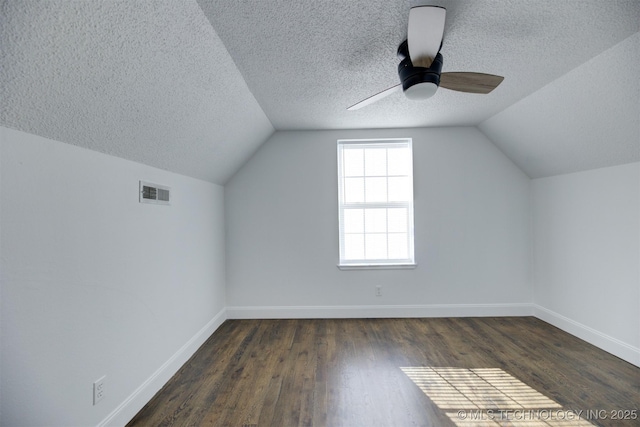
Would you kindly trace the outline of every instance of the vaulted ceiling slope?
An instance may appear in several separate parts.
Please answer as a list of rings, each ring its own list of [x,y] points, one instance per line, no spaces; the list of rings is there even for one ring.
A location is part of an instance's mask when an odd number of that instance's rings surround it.
[[[503,75],[506,81],[488,96],[441,90],[432,98],[422,102],[408,101],[400,92],[359,111],[346,111],[346,107],[398,82],[396,48],[406,37],[409,7],[430,2],[415,0],[328,0],[306,1],[264,0],[123,0],[101,1],[61,0],[0,0],[0,125],[87,148],[221,184],[225,182],[275,130],[304,129],[350,129],[477,125],[531,177],[572,169],[553,164],[554,151],[540,148],[536,138],[519,138],[513,143],[515,128],[507,126],[513,116],[531,127],[539,117],[528,112],[542,107],[549,95],[536,102],[536,90],[548,91],[558,79],[591,60],[639,31],[640,0],[433,0],[448,9],[443,45],[444,71],[475,71]],[[579,72],[581,85],[597,86]],[[606,140],[589,152],[605,151]],[[598,68],[607,74],[607,67],[598,61]]]
[[[86,1],[62,0],[7,0],[1,2],[0,125],[91,149],[219,184],[223,184],[275,130],[251,93],[224,46],[195,1],[155,0]]]
[[[479,129],[488,137],[532,179],[640,161],[640,32],[623,41],[480,124]]]
[[[261,0],[197,0],[227,48],[249,87],[276,129],[383,128],[476,125],[635,33],[639,30],[640,4],[638,0],[411,0],[327,0],[305,1]],[[405,38],[410,7],[421,4],[436,4],[447,8],[442,54],[444,58],[443,71],[474,71],[496,74],[506,77],[501,86],[489,95],[474,95],[440,89],[433,98],[421,102],[409,101],[400,92],[358,111],[344,111],[348,106],[398,83],[396,50]]]

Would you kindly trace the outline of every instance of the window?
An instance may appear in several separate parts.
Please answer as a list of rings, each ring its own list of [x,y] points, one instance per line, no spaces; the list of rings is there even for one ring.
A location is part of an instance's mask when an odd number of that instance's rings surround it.
[[[340,268],[359,267],[410,267],[415,266],[413,238],[413,185],[412,162],[412,139],[385,139],[383,140],[338,140],[338,169]]]

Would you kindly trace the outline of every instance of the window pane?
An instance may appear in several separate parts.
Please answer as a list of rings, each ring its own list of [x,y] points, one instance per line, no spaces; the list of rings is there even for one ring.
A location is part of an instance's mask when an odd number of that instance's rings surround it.
[[[410,139],[390,139],[386,140],[338,140],[338,169],[340,222],[341,264],[346,265],[372,264],[381,265],[391,265],[413,261],[413,227],[411,222],[413,215],[413,183]]]
[[[387,214],[386,209],[382,208],[383,209],[366,209],[364,214],[365,222],[365,232],[370,233],[383,233],[387,232]]]
[[[387,152],[388,164],[388,175],[407,175],[410,170],[410,163],[409,148],[389,148]]]
[[[364,209],[345,209],[343,218],[344,224],[344,233],[364,233]]]
[[[390,233],[388,236],[388,250],[389,252],[388,257],[391,259],[408,259],[408,241],[406,233]]]
[[[408,201],[411,199],[410,189],[411,190],[409,179],[408,177],[389,177],[388,180],[388,193],[389,201],[393,202]]]
[[[366,196],[365,198],[366,202],[387,202],[387,178],[366,178]]]
[[[365,254],[367,259],[387,259],[387,234],[365,234],[366,249]]]
[[[364,202],[364,178],[345,178],[344,181],[345,188],[344,189],[344,197],[346,203],[353,203]]]
[[[343,149],[343,160],[344,172],[345,176],[364,176],[364,149]]]
[[[364,259],[364,234],[346,234],[344,237],[344,259],[349,260],[359,260]]]
[[[407,232],[407,208],[392,208],[388,210],[388,232]]]
[[[387,172],[386,159],[386,148],[367,148],[365,151],[365,176],[386,176]]]

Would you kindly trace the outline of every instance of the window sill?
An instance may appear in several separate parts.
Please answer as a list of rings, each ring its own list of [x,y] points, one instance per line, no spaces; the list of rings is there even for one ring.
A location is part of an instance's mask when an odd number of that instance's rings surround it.
[[[413,269],[417,268],[417,264],[413,263],[409,264],[349,264],[343,265],[339,264],[337,265],[338,269],[343,270],[376,270],[399,269]]]

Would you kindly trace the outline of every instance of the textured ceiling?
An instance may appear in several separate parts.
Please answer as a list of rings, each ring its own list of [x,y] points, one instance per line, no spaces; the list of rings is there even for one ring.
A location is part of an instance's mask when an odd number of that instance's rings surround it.
[[[44,1],[8,0],[1,3],[0,118],[1,125],[217,183],[224,183],[273,132],[273,127],[247,87],[224,46],[195,1],[156,0],[116,1],[52,0]]]
[[[517,145],[508,140],[515,128],[504,125],[510,118],[479,125],[492,117],[508,117],[511,112],[532,127],[537,116],[525,118],[529,110],[543,108],[545,100],[557,100],[546,92],[553,82],[579,79],[561,77],[575,69],[590,70],[581,66],[639,31],[640,0],[432,0],[448,10],[443,47],[444,71],[476,71],[503,75],[506,81],[490,95],[474,95],[441,90],[431,99],[420,102],[406,100],[400,92],[361,110],[347,112],[346,107],[398,82],[396,48],[405,37],[409,7],[426,2],[394,0],[329,0],[303,1],[273,0],[123,0],[101,1],[69,0],[0,0],[0,125],[62,141],[202,179],[223,184],[276,129],[343,129],[478,125],[530,176],[537,176],[539,171],[572,171],[572,167],[553,164],[550,156],[563,154],[540,148],[532,138],[518,138]],[[536,92],[542,89],[548,94],[536,101]],[[607,141],[589,151],[595,156]]]
[[[320,0],[311,2],[275,0],[197,0],[227,48],[249,87],[276,129],[364,128],[475,125],[535,91],[639,30],[640,4],[637,0],[512,0],[434,1],[342,0]],[[360,110],[347,112],[345,108],[398,82],[396,49],[406,37],[409,8],[419,4],[437,4],[448,8],[443,47],[444,71],[475,71],[503,75],[506,81],[490,95],[470,95],[441,89],[433,98],[422,102],[408,101],[401,92]]]
[[[478,128],[487,136],[531,178],[536,178],[640,161],[640,33],[637,33],[482,123]]]

